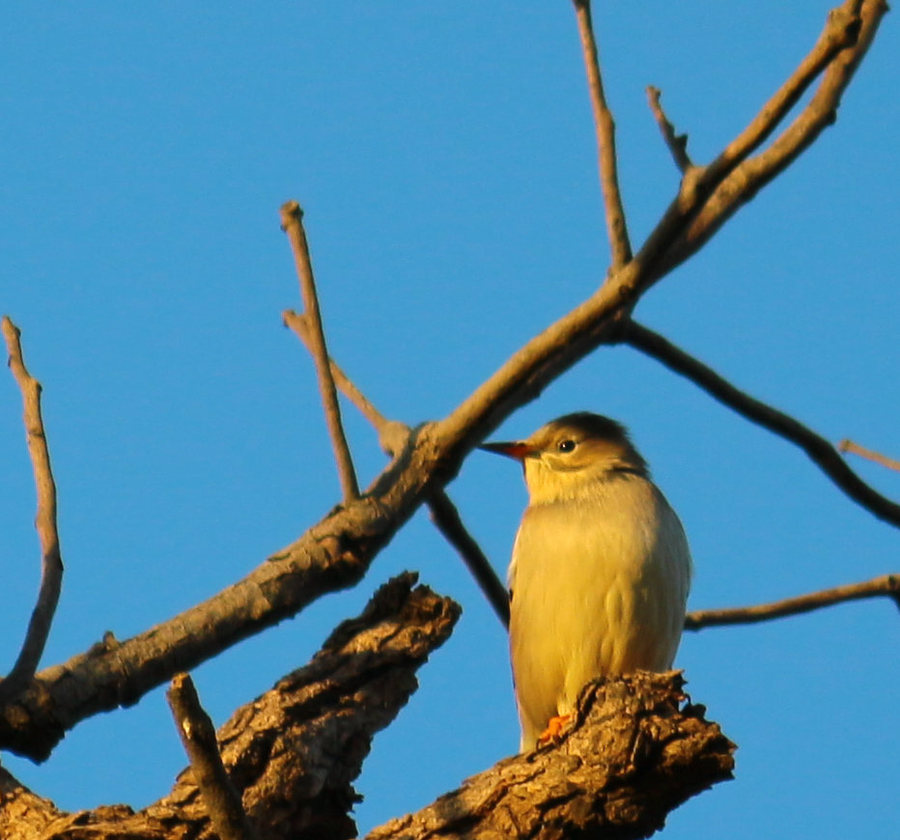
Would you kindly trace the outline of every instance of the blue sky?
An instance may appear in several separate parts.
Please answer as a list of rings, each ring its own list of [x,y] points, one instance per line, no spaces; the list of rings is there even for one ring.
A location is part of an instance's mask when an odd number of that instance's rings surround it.
[[[303,204],[331,353],[386,415],[411,423],[443,416],[527,339],[589,295],[605,274],[607,254],[584,75],[569,3],[450,3],[11,4],[2,20],[0,306],[22,329],[28,364],[45,386],[44,408],[58,487],[66,581],[44,664],[79,653],[109,629],[126,638],[222,589],[316,522],[340,497],[309,358],[279,320],[282,309],[301,306],[289,248],[278,226],[278,206],[290,197]],[[652,289],[636,316],[744,387],[836,440],[846,436],[898,458],[897,334],[900,198],[899,30],[889,14],[832,127],[810,152],[731,221],[699,256]],[[678,658],[693,696],[740,746],[735,779],[671,814],[667,837],[743,837],[888,837],[896,827],[899,614],[890,602],[867,602],[755,627],[709,630],[685,638]],[[685,524],[695,557],[694,609],[761,602],[897,570],[896,532],[844,498],[798,450],[744,421],[631,349],[601,348],[506,422],[497,435],[519,437],[564,411],[591,409],[625,421]],[[358,786],[367,799],[356,811],[363,830],[426,802],[516,749],[517,731],[503,632],[451,550],[420,513],[376,560],[362,587],[332,596],[195,671],[202,699],[217,723],[309,657],[337,621],[358,611],[376,585],[406,567],[465,607],[457,632],[421,672],[421,689],[375,746]],[[813,43],[829,6],[821,4],[820,2],[609,4],[595,11],[609,98],[617,119],[623,193],[634,242],[642,241],[679,181],[646,106],[644,87],[655,84],[696,161],[705,162],[742,127]],[[133,707],[79,725],[42,767],[4,755],[4,765],[67,810],[123,801],[139,807],[163,795],[185,760],[159,689]],[[9,376],[0,386],[0,669],[13,663],[38,579],[32,477],[23,442],[18,392]],[[497,568],[504,570],[525,494],[516,466],[475,452],[448,491]],[[347,431],[364,485],[384,466],[373,434],[348,407]],[[900,476],[854,460],[862,475],[894,499],[900,497]]]

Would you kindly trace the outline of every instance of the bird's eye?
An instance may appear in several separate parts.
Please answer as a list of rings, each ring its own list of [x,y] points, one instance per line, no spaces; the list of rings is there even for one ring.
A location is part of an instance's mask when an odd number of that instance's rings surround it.
[[[573,451],[576,445],[575,440],[567,439],[559,442],[557,447],[560,452],[567,453]]]

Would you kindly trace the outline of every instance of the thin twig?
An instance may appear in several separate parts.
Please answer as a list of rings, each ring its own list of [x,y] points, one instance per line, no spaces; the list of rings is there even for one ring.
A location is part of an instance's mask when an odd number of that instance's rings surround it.
[[[329,357],[329,368],[336,387],[349,399],[376,430],[381,448],[390,456],[396,456],[402,450],[408,439],[410,431],[408,426],[398,421],[389,420],[382,414],[349,378],[334,360]],[[290,328],[297,335],[307,348],[311,350],[311,332],[308,319],[292,310],[286,310],[282,314],[284,324]]]
[[[647,93],[649,105],[665,142],[671,154],[676,165],[682,174],[693,168],[693,164],[687,152],[687,134],[676,134],[674,126],[668,119],[661,104],[661,91],[653,86],[647,86]]]
[[[477,543],[466,529],[455,506],[443,490],[432,496],[428,501],[432,521],[444,536],[457,550],[505,628],[509,626],[509,597],[506,589]]]
[[[456,508],[444,490],[434,491],[428,502],[432,520],[443,535],[458,552],[500,620],[507,628],[509,623],[509,607],[507,591],[485,554],[466,528]],[[387,419],[362,393],[337,364],[333,359],[328,359],[335,384],[372,424],[378,435],[381,446],[390,455],[395,456],[400,452],[408,439],[410,431],[405,424]],[[309,346],[309,326],[305,318],[289,309],[283,313],[284,323],[293,330],[303,343]]]
[[[254,840],[257,836],[244,811],[240,796],[233,785],[222,762],[212,721],[201,705],[195,688],[189,674],[181,673],[173,678],[166,696],[182,743],[190,761],[195,781],[214,829],[221,840]]]
[[[742,392],[714,371],[658,334],[632,320],[623,327],[622,340],[659,361],[667,367],[694,382],[717,400],[753,422],[798,445],[845,494],[879,518],[900,528],[900,505],[883,496],[863,481],[847,464],[830,442],[788,415]]]
[[[754,623],[812,611],[842,602],[879,597],[891,597],[900,610],[900,574],[886,574],[868,581],[836,587],[796,597],[760,605],[737,608],[695,611],[687,614],[684,627],[688,630],[699,630],[705,627],[738,624]]]
[[[838,443],[837,448],[842,452],[849,452],[877,463],[889,469],[900,471],[900,461],[895,460],[875,451],[865,448],[849,439],[843,439]]]
[[[20,341],[20,331],[8,317],[4,316],[0,325],[7,347],[10,369],[21,391],[23,400],[23,417],[29,454],[32,462],[37,494],[37,512],[35,522],[42,552],[40,588],[20,653],[10,673],[0,684],[0,706],[20,690],[35,673],[47,641],[61,589],[63,570],[57,525],[56,492],[41,411],[41,384],[29,374],[25,364]]]
[[[346,438],[343,430],[337,396],[328,361],[328,355],[317,298],[308,244],[302,222],[303,213],[297,201],[287,201],[281,208],[282,229],[286,232],[290,241],[300,282],[305,311],[309,326],[310,351],[315,362],[323,406],[336,460],[345,503],[357,497],[360,491]]]
[[[597,47],[592,25],[590,0],[573,0],[582,48],[596,130],[600,179],[604,201],[607,227],[610,244],[613,270],[623,266],[631,259],[632,254],[618,181],[614,121],[605,99]]]

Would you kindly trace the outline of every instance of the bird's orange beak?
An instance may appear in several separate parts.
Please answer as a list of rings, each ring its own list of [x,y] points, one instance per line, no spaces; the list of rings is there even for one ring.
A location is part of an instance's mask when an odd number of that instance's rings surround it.
[[[527,457],[536,454],[539,450],[532,446],[524,442],[497,442],[481,444],[478,448],[486,451],[504,455],[520,461]]]

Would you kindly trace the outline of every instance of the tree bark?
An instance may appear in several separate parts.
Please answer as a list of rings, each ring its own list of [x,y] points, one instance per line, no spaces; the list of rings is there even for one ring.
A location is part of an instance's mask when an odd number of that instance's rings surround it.
[[[352,786],[376,732],[390,724],[417,686],[415,671],[449,635],[460,613],[458,605],[422,586],[412,589],[417,576],[407,572],[380,588],[359,618],[342,622],[309,664],[283,678],[267,693],[239,709],[218,732],[219,748],[231,781],[241,795],[244,811],[261,836],[270,839],[304,837],[350,838],[357,832],[348,810],[360,798]],[[0,768],[0,839],[15,840],[209,840],[215,836],[190,768],[182,772],[167,796],[138,813],[124,805],[108,806],[67,814],[31,792]]]
[[[704,719],[705,707],[686,702],[680,671],[663,674],[641,672],[590,684],[582,694],[575,726],[558,744],[505,760],[465,782],[461,788],[443,796],[421,811],[392,821],[368,834],[367,840],[445,840],[515,838],[550,840],[609,837],[619,840],[647,837],[663,826],[666,814],[690,797],[732,776],[734,746],[722,733],[718,725]]]

